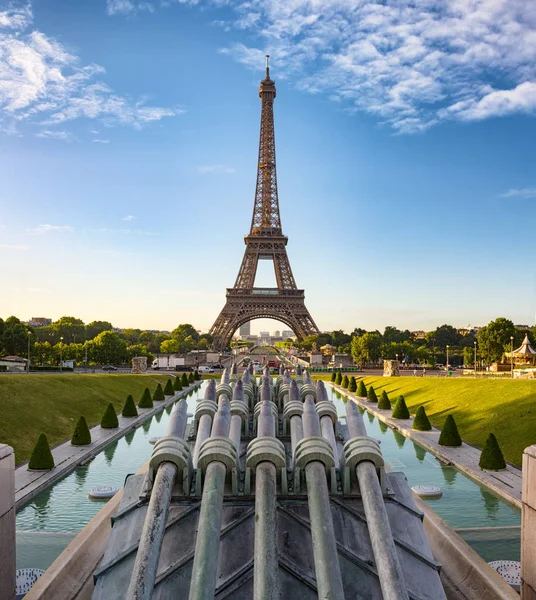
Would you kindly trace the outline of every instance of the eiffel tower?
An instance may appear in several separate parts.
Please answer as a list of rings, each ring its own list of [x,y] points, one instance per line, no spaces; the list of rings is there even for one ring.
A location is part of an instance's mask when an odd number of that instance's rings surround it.
[[[276,168],[273,104],[276,94],[275,82],[269,78],[269,56],[266,56],[266,77],[261,82],[259,92],[261,100],[261,122],[256,192],[250,233],[244,238],[246,246],[244,257],[235,283],[233,288],[227,288],[225,305],[209,332],[213,337],[214,348],[225,348],[229,343],[234,333],[242,324],[257,318],[271,318],[284,323],[295,333],[299,340],[320,332],[305,305],[304,298],[304,290],[297,288],[286,250],[288,238],[283,235],[279,210]],[[254,284],[259,260],[273,260],[277,288],[255,288]]]

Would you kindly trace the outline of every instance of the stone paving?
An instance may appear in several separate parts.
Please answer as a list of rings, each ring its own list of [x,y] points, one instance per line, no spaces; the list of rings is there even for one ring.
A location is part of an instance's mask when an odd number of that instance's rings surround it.
[[[119,428],[113,429],[102,429],[99,423],[91,428],[92,444],[85,446],[72,446],[69,440],[52,449],[55,465],[53,469],[46,471],[29,471],[26,463],[15,469],[15,505],[17,509],[26,503],[41,491],[66,475],[80,464],[95,456],[110,443],[120,438],[130,430],[139,426],[146,420],[200,385],[200,380],[172,396],[166,396],[165,400],[155,403],[154,407],[149,409],[137,408],[139,417],[124,417],[118,413]]]
[[[412,429],[413,418],[405,420],[391,418],[391,411],[378,409],[376,404],[368,402],[366,398],[359,397],[343,388],[332,383],[331,385],[340,392],[374,415],[390,427],[399,431],[406,437],[416,441],[446,464],[451,464],[480,484],[487,487],[518,508],[522,508],[522,470],[508,464],[505,470],[497,471],[488,471],[480,469],[479,464],[481,450],[464,442],[461,447],[447,447],[438,444],[440,429],[434,428],[430,431],[416,431]]]

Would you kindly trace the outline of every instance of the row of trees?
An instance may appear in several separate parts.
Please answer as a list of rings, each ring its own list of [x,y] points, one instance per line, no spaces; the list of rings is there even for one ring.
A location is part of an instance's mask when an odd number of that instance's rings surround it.
[[[395,359],[412,364],[433,365],[438,363],[445,364],[447,345],[449,349],[449,364],[474,366],[475,348],[476,342],[477,363],[483,361],[486,365],[502,360],[505,351],[510,350],[512,336],[514,348],[518,347],[527,333],[532,344],[536,336],[536,326],[530,331],[516,328],[512,321],[501,317],[481,328],[478,333],[470,332],[460,333],[452,326],[445,324],[427,333],[422,337],[416,337],[408,330],[400,330],[393,326],[386,327],[383,333],[355,328],[349,335],[341,330],[308,337],[299,344],[301,349],[310,350],[315,347],[319,348],[326,344],[334,346],[341,352],[351,353],[355,362],[360,365],[375,363],[381,359]]]

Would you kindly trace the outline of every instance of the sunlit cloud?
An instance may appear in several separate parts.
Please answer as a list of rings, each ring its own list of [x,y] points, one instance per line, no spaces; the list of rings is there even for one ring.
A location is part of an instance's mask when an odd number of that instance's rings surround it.
[[[225,165],[217,164],[215,165],[206,165],[198,167],[198,172],[204,174],[231,174],[235,173],[235,169]]]
[[[74,227],[67,225],[57,225],[45,224],[41,224],[36,227],[26,229],[26,232],[31,235],[42,235],[50,233],[66,233],[74,231]]]
[[[501,195],[501,197],[506,198],[514,197],[525,198],[536,198],[536,187],[534,188],[511,189]]]

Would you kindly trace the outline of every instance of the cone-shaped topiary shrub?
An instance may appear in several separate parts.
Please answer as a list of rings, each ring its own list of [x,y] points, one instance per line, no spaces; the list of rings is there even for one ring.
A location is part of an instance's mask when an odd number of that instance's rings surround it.
[[[410,414],[406,404],[403,395],[400,395],[396,402],[392,413],[392,417],[398,419],[410,419]]]
[[[418,409],[414,419],[412,429],[420,431],[428,431],[432,429],[431,424],[426,414],[425,408],[421,405]]]
[[[337,385],[341,385],[342,379],[342,375],[340,371],[337,371],[336,378],[335,377],[335,382]]]
[[[32,452],[28,466],[29,469],[34,470],[48,470],[54,468],[55,465],[53,457],[51,453],[47,438],[45,434],[41,433]]]
[[[343,375],[345,376],[342,378],[341,384],[343,388],[348,388],[349,382],[348,376],[347,375]]]
[[[454,419],[452,415],[448,415],[446,419],[445,423],[441,431],[438,443],[445,446],[462,446],[462,441],[457,429]]]
[[[356,392],[357,388],[357,384],[356,380],[354,376],[351,376],[349,383],[348,390],[353,393]]]
[[[360,397],[366,398],[367,396],[367,389],[363,381],[364,380],[360,380],[358,384],[356,395]]]
[[[150,392],[148,388],[146,388],[138,405],[141,408],[151,408],[153,407],[153,403],[152,398]]]
[[[195,382],[195,378],[193,373],[191,371],[188,376],[188,382],[189,384],[193,384]]]
[[[174,380],[173,387],[175,391],[181,391],[183,388],[181,381],[181,378],[177,376]]]
[[[372,385],[368,388],[367,395],[367,397],[370,402],[377,403],[378,401],[378,399],[375,391]]]
[[[166,396],[170,396],[174,395],[174,390],[173,385],[171,379],[167,379],[169,380],[167,381],[164,389],[164,395]]]
[[[75,428],[71,441],[71,445],[87,445],[91,444],[91,434],[84,416],[81,416]]]
[[[194,375],[194,380],[198,381],[201,380],[201,376],[197,370],[195,370]]]
[[[336,377],[337,373],[336,371],[332,371],[331,376],[331,382],[335,382]]]
[[[138,415],[137,409],[133,399],[132,395],[128,395],[124,407],[122,411],[122,416],[125,417],[137,417]]]
[[[154,393],[153,396],[153,402],[156,401],[161,401],[165,399],[164,393],[162,387],[160,383],[158,383]]]
[[[183,387],[187,387],[189,385],[188,380],[188,375],[187,377],[186,373],[183,373],[181,378],[181,382]]]
[[[390,410],[391,408],[391,404],[387,394],[385,390],[383,390],[379,400],[378,403],[378,408],[384,410]]]
[[[109,403],[107,407],[101,420],[101,428],[117,428],[119,425],[117,415],[112,403]]]
[[[479,465],[481,469],[495,470],[506,469],[506,464],[502,452],[494,434],[490,433],[486,441],[480,458]]]

